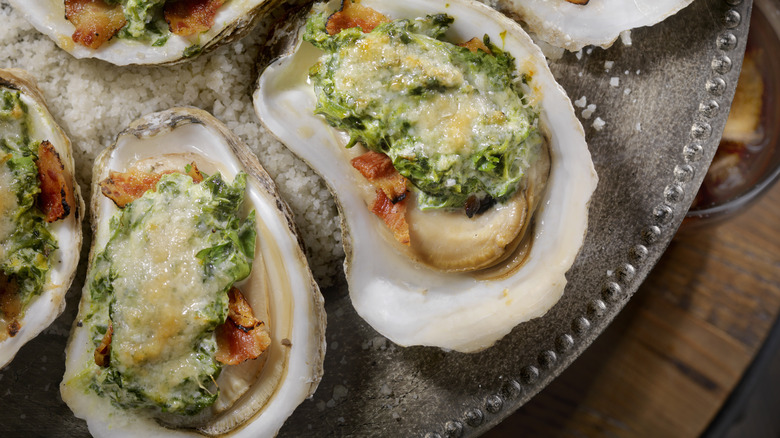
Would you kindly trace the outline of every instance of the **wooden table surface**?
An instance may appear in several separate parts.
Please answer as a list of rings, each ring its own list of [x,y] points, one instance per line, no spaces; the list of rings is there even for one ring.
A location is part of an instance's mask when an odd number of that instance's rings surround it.
[[[525,437],[697,437],[706,429],[742,376],[762,344],[780,310],[780,184],[776,184],[767,194],[743,213],[720,225],[679,234],[635,295],[608,328],[562,375],[514,414],[484,436],[488,438]]]

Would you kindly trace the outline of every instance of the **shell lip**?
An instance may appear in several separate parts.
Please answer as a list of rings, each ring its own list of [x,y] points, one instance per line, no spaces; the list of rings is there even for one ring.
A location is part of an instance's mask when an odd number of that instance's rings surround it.
[[[534,69],[534,82],[541,87],[542,119],[552,132],[551,157],[553,162],[547,191],[536,214],[535,246],[526,267],[510,278],[499,281],[483,281],[464,273],[441,274],[423,266],[410,265],[406,257],[388,247],[377,221],[351,187],[349,166],[337,158],[340,142],[338,133],[321,119],[309,114],[314,107],[314,96],[306,82],[305,69],[314,63],[314,59],[303,60],[310,46],[299,44],[294,54],[281,56],[262,70],[253,96],[255,109],[262,123],[284,144],[322,176],[335,196],[341,217],[346,272],[350,296],[357,313],[377,331],[400,346],[425,345],[466,352],[474,352],[489,347],[519,323],[541,316],[559,300],[566,284],[565,274],[572,266],[587,233],[588,207],[598,180],[586,142],[583,129],[564,90],[555,80],[541,52],[517,23],[483,4],[465,0],[447,1],[426,0],[404,5],[387,4],[376,0],[363,0],[364,6],[374,7],[392,18],[419,16],[444,11],[456,18],[448,34],[466,40],[472,36],[487,33],[493,41],[501,41],[518,62]],[[549,270],[544,279],[533,275],[534,269]],[[563,222],[569,215],[578,218],[569,224]],[[564,242],[558,251],[556,241]]]
[[[325,326],[324,301],[309,269],[288,207],[279,195],[274,183],[245,144],[222,123],[205,111],[189,107],[179,107],[144,116],[119,133],[114,144],[103,151],[95,161],[93,183],[98,182],[116,159],[142,160],[170,152],[158,149],[156,144],[139,145],[158,140],[157,136],[180,150],[187,150],[189,141],[196,142],[212,134],[225,142],[214,149],[219,152],[199,151],[227,162],[224,166],[237,165],[249,175],[246,201],[256,210],[258,221],[258,241],[255,261],[263,265],[256,265],[250,278],[244,281],[268,283],[267,290],[282,291],[267,297],[273,344],[263,369],[248,391],[227,410],[199,429],[169,429],[148,418],[136,417],[101,406],[108,404],[97,396],[74,387],[73,380],[82,366],[79,352],[85,340],[84,330],[80,330],[86,304],[83,297],[68,344],[65,375],[60,386],[62,397],[77,416],[86,419],[91,432],[96,436],[105,436],[121,433],[137,436],[164,434],[251,436],[275,434],[297,405],[312,394],[321,380],[325,350]],[[92,198],[93,238],[88,267],[90,273],[95,254],[101,246],[103,225],[103,210],[111,201],[104,202],[98,190],[94,190]],[[181,142],[170,142],[170,136],[192,124],[196,134],[182,134]],[[118,149],[132,150],[129,155],[115,154]],[[279,323],[288,312],[289,323]],[[281,270],[274,270],[279,266],[288,266]],[[264,387],[266,381],[272,386]]]

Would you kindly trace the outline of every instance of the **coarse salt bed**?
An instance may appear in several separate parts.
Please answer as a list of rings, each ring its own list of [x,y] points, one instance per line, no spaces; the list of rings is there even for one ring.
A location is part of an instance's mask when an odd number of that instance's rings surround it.
[[[606,72],[609,72],[610,70],[614,65],[614,61],[605,61],[604,63],[604,67]]]
[[[599,117],[597,117],[593,122],[592,124],[593,128],[597,130],[597,131],[601,131],[607,123]]]
[[[587,100],[586,96],[582,96],[581,98],[573,102],[575,106],[576,106],[580,108],[585,108],[585,107],[587,104]]]
[[[620,81],[619,77],[611,77],[610,82],[610,86],[616,88],[619,86]]]

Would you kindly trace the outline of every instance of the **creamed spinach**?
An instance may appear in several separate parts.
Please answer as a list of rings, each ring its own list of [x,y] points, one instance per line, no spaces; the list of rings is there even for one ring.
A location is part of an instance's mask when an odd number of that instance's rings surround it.
[[[326,52],[308,73],[317,97],[316,113],[323,115],[332,126],[345,130],[350,136],[349,148],[359,141],[369,149],[387,154],[397,170],[415,186],[419,208],[462,208],[469,198],[503,202],[515,192],[526,170],[537,159],[543,140],[538,129],[538,112],[530,106],[523,92],[528,77],[517,75],[514,58],[484,37],[483,42],[492,53],[471,50],[444,41],[444,34],[454,19],[442,13],[415,20],[397,20],[382,24],[365,34],[360,28],[346,29],[332,36],[326,32],[327,14],[319,13],[309,19],[303,39]]]
[[[104,249],[95,255],[88,279],[88,312],[82,323],[88,327],[95,346],[99,345],[110,325],[113,331],[108,367],[104,368],[91,362],[82,374],[82,384],[121,408],[141,408],[186,415],[195,414],[214,402],[218,395],[214,383],[223,366],[214,358],[217,347],[215,329],[226,320],[228,309],[228,288],[249,275],[255,248],[255,221],[253,212],[244,220],[238,218],[246,187],[246,174],[238,174],[231,185],[217,173],[196,184],[189,176],[177,173],[164,176],[153,191],[148,191],[111,218],[110,235]]]

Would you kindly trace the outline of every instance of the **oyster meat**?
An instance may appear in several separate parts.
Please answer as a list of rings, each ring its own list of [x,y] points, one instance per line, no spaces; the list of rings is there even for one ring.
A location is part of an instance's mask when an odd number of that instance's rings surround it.
[[[694,0],[595,0],[583,1],[561,0],[498,0],[497,8],[522,22],[527,30],[541,40],[551,45],[573,51],[577,51],[588,45],[600,46],[606,48],[612,45],[622,32],[640,27],[651,26],[673,15],[691,3]]]
[[[75,275],[82,241],[81,219],[84,209],[79,187],[75,180],[74,163],[70,141],[53,119],[33,78],[26,71],[0,68],[0,368],[10,362],[21,347],[52,323],[64,311],[66,294]]]
[[[277,0],[127,0],[117,1],[95,0],[8,0],[36,29],[50,37],[57,45],[77,58],[97,58],[117,65],[140,64],[168,64],[182,61],[240,38],[251,30],[258,20],[281,2]]]
[[[176,108],[142,117],[118,135],[116,142],[97,157],[93,171],[92,224],[94,236],[84,291],[66,352],[66,371],[60,387],[62,397],[77,417],[84,418],[93,436],[274,436],[294,409],[315,390],[321,378],[325,347],[325,320],[322,296],[310,272],[288,207],[279,197],[275,185],[246,145],[210,114],[194,108]]]
[[[559,300],[566,283],[565,274],[572,265],[586,234],[589,200],[598,182],[581,126],[563,89],[556,83],[541,52],[518,24],[492,9],[472,1],[423,1],[401,4],[380,0],[345,3],[345,8],[335,1],[315,6],[314,11],[278,30],[270,46],[283,52],[277,59],[260,59],[260,74],[254,96],[255,109],[262,122],[291,150],[311,165],[327,182],[339,206],[346,257],[345,268],[351,301],[359,314],[379,332],[400,345],[427,345],[467,352],[479,351],[492,345],[519,323],[542,315]],[[461,78],[446,67],[427,68],[437,53],[403,54],[375,43],[396,36],[406,45],[421,38],[409,32],[418,28],[439,38],[428,42],[437,51],[442,39],[467,47],[453,56],[471,59],[473,53],[477,63],[507,63],[514,79],[506,86],[520,96],[528,134],[516,141],[531,152],[514,154],[501,173],[512,174],[518,161],[530,163],[505,193],[486,188],[460,197],[455,208],[428,208],[442,199],[406,173],[403,154],[393,155],[398,140],[381,132],[379,146],[408,181],[397,197],[388,195],[389,215],[376,211],[384,178],[370,178],[354,164],[372,150],[369,131],[364,127],[401,120],[409,113],[433,114],[434,123],[417,126],[399,122],[399,131],[416,132],[447,143],[449,139],[475,138],[491,127],[477,123],[486,118],[499,127],[492,139],[513,131],[511,110],[471,111],[480,106],[450,105],[448,78]],[[383,88],[364,88],[367,84],[343,80],[348,74],[332,73],[333,82],[321,81],[322,72],[334,65],[350,66],[343,71],[360,72],[360,63],[350,64],[347,52],[380,63],[408,62],[424,75],[398,75],[385,82],[360,73],[370,81],[398,88],[419,82],[427,85],[410,87],[412,99],[444,90],[432,106],[408,110],[391,103],[374,113],[393,113],[388,122],[365,118],[350,107],[342,112],[348,116],[336,122],[340,106],[320,96],[343,82],[361,94],[351,100],[372,109],[371,93],[384,93]],[[497,73],[463,88],[468,96],[494,94],[503,102],[513,99],[499,90],[475,93],[470,91],[484,83],[503,81]],[[327,26],[346,21],[341,34],[312,33],[330,13]],[[385,17],[412,21],[376,21],[362,10],[367,7]],[[454,177],[442,179],[445,187],[468,186]],[[349,23],[377,29],[363,37]],[[409,238],[398,230],[397,222],[406,222]],[[439,126],[453,123],[456,130],[437,132]],[[381,47],[382,56],[371,55],[374,46]],[[414,152],[412,162],[426,159]],[[359,44],[339,46],[348,39]],[[401,204],[406,212],[395,212]]]

